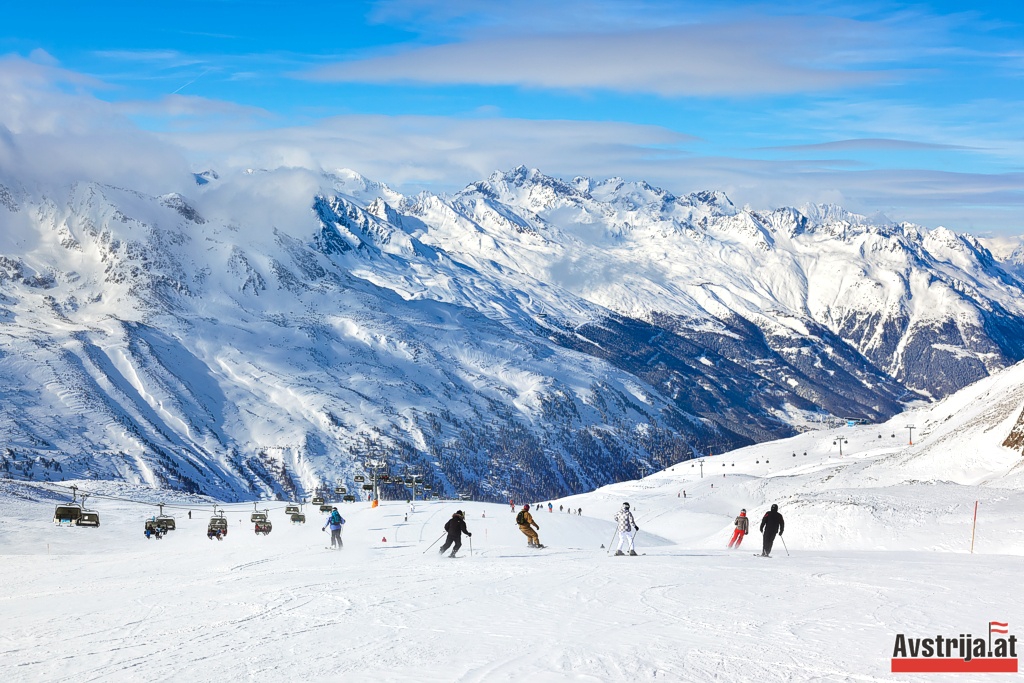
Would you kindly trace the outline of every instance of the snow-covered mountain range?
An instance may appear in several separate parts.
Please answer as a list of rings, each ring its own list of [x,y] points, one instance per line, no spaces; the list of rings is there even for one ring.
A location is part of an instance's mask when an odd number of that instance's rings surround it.
[[[356,461],[368,455],[387,456],[395,472],[419,467],[434,490],[492,499],[542,497],[583,491],[694,456],[788,435],[834,417],[884,421],[915,399],[940,398],[1024,357],[1024,282],[972,236],[857,216],[834,206],[759,211],[737,208],[720,192],[676,196],[643,183],[577,178],[566,182],[520,167],[475,183],[455,195],[405,196],[348,170],[325,174],[295,169],[197,174],[194,193],[157,196],[83,181],[71,187],[26,187],[10,176],[0,179],[0,418],[6,446],[0,465],[13,476],[118,478],[238,499],[260,495],[303,496],[319,485],[352,484]]]

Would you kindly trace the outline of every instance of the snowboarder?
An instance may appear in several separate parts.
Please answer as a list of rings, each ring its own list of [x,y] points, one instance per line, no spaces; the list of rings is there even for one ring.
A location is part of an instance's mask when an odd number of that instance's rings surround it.
[[[735,519],[735,529],[732,537],[728,545],[729,548],[739,548],[744,536],[748,534],[749,530],[749,519],[746,515],[746,510],[742,509],[739,515]]]
[[[528,537],[528,547],[544,548],[539,541],[539,537],[535,530],[539,528],[529,511],[531,505],[525,504],[523,508],[517,515],[516,522],[522,533]]]
[[[778,504],[773,504],[770,511],[765,514],[760,525],[760,529],[763,533],[763,548],[762,557],[769,557],[776,535],[782,536],[784,529],[784,521],[783,517],[778,511]]]
[[[342,526],[346,523],[336,508],[334,506],[322,530],[330,528],[331,532],[331,548],[341,550],[343,546],[341,535]]]
[[[449,556],[454,558],[461,547],[461,536],[464,532],[469,537],[473,536],[466,527],[464,514],[462,510],[457,510],[445,524],[444,529],[448,534],[445,542],[440,549],[440,554],[444,554],[454,542],[454,546]]]
[[[627,555],[622,551],[623,544],[628,540],[629,551],[628,555],[632,556],[636,556],[633,539],[635,532],[639,530],[636,524],[630,509],[630,503],[624,502],[621,509],[615,514],[615,520],[618,525],[619,541],[615,556]]]

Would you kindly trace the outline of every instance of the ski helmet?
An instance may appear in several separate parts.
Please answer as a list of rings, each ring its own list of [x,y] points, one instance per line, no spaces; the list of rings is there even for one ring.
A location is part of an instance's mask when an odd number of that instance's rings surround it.
[[[778,506],[777,504],[773,504],[771,507],[771,511],[773,512],[777,512],[778,510]]]
[[[337,507],[333,507],[332,510],[333,511],[337,511],[338,508]]]
[[[524,510],[528,510],[530,509],[530,505],[528,504],[524,504],[523,508]]]
[[[630,504],[628,502],[624,502],[623,505],[624,508],[630,508]]]
[[[746,510],[745,509],[741,509],[741,514],[745,514],[746,512]]]

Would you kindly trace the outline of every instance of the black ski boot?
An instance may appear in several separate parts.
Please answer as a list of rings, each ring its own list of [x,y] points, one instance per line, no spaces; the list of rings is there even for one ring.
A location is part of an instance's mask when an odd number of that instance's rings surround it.
[[[636,550],[631,549],[628,554],[630,556],[635,556],[639,555],[634,551]]]
[[[619,550],[615,550],[617,551],[613,554],[616,556],[623,556],[626,554]]]

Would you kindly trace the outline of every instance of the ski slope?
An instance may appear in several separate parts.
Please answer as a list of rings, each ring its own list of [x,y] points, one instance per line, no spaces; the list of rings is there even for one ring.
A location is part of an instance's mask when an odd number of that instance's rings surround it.
[[[213,501],[117,483],[79,482],[83,488],[113,497],[89,499],[103,517],[100,528],[61,528],[50,523],[58,496],[52,485],[0,481],[0,608],[4,617],[0,681],[522,681],[920,681],[922,677],[889,673],[895,635],[982,634],[993,619],[1019,628],[1024,612],[1016,592],[1024,546],[1019,512],[1024,509],[1021,454],[1000,444],[1024,409],[1024,365],[1017,365],[943,400],[881,424],[820,430],[694,462],[551,503],[555,512],[535,511],[545,549],[529,550],[508,505],[453,502],[345,504],[344,550],[330,551],[322,518],[310,512],[305,526],[288,523],[281,502],[266,503],[275,530],[267,537],[254,535],[248,505],[227,506],[230,534],[221,542],[204,535]],[[640,528],[636,557],[610,556],[614,513],[624,501],[630,502]],[[446,520],[461,507],[472,535],[455,560],[438,556],[434,545]],[[788,526],[771,559],[761,559],[757,523],[770,503],[778,503]],[[173,506],[179,528],[162,540],[147,540],[141,532],[157,495]],[[749,511],[753,529],[740,550],[726,550],[734,517],[742,507]],[[952,674],[926,680],[993,680],[990,675]],[[972,515],[978,501],[978,526],[971,554]],[[908,424],[917,428],[910,446]]]
[[[537,514],[544,550],[528,550],[507,505],[439,502],[420,503],[407,520],[405,503],[343,505],[345,549],[327,550],[328,536],[315,516],[305,525],[290,525],[279,508],[270,512],[275,530],[267,537],[253,535],[248,508],[229,511],[230,534],[221,542],[206,539],[208,508],[193,507],[193,520],[176,510],[178,529],[160,540],[145,540],[141,528],[152,507],[97,500],[104,521],[98,529],[53,527],[49,502],[17,499],[26,489],[7,484],[0,499],[4,630],[0,677],[6,681],[311,681],[373,680],[386,681],[877,681],[908,680],[887,673],[894,634],[980,629],[992,618],[1020,623],[1020,605],[1006,602],[1006,588],[1018,579],[1020,558],[993,554],[808,550],[798,527],[787,529],[792,557],[778,544],[773,559],[753,557],[758,544],[753,534],[739,552],[723,550],[730,520],[721,518],[717,547],[693,547],[647,531],[669,529],[674,506],[632,490],[641,530],[637,539],[638,557],[613,557],[604,549],[615,529],[607,517],[545,512]],[[459,559],[442,558],[430,547],[450,514],[460,506],[466,510],[474,548],[464,545]],[[711,513],[693,515],[698,529],[710,526]]]

